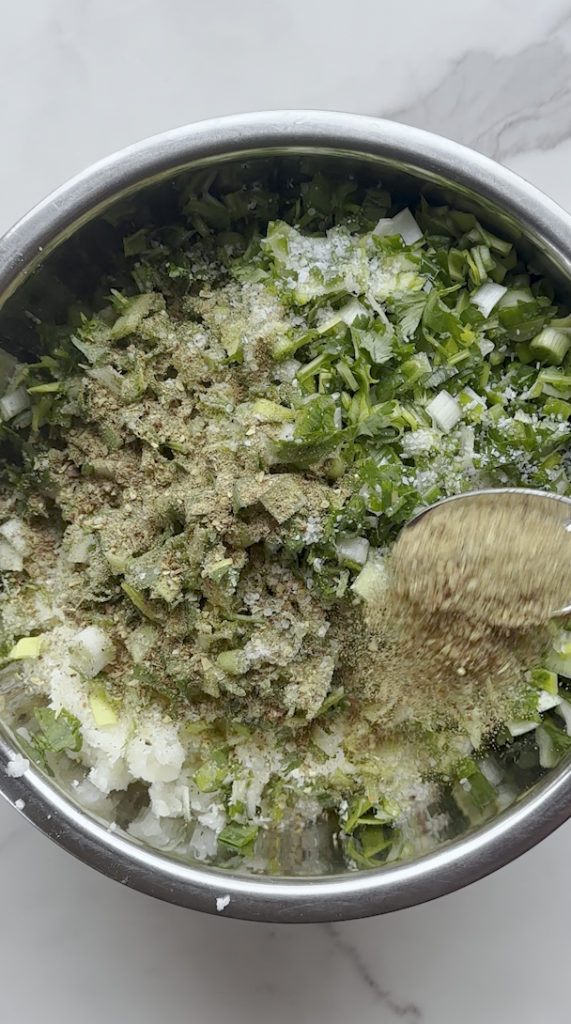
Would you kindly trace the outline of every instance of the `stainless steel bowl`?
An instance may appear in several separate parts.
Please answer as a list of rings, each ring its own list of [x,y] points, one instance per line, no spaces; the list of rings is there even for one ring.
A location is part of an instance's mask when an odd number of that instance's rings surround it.
[[[404,198],[424,194],[476,213],[489,226],[517,243],[519,249],[557,282],[562,293],[571,291],[571,219],[559,207],[519,177],[485,157],[440,137],[394,123],[355,115],[306,111],[280,111],[229,117],[195,124],[151,138],[94,165],[40,203],[0,240],[0,306],[7,310],[6,302],[51,253],[66,253],[64,243],[120,199],[139,201],[143,190],[158,188],[189,168],[243,159],[287,160],[302,154],[310,160],[343,163],[349,173],[376,173]],[[167,901],[215,914],[217,896],[231,896],[224,915],[255,920],[294,922],[342,920],[383,913],[427,901],[471,883],[521,855],[571,816],[571,762],[566,760],[532,788],[517,804],[484,826],[415,861],[353,873],[307,878],[252,877],[190,864],[154,851],[109,829],[33,766],[20,778],[9,777],[5,769],[18,748],[7,724],[0,726],[0,792],[12,805],[18,804],[26,818],[58,844],[111,878]]]

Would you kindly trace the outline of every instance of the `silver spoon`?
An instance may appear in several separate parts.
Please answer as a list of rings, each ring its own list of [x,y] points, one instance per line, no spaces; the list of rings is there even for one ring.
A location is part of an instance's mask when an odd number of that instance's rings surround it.
[[[527,488],[504,487],[471,491],[443,499],[418,513],[405,525],[404,530],[411,529],[435,510],[450,502],[474,502],[481,508],[483,516],[492,507],[498,508],[498,502],[507,502],[517,515],[518,505],[529,508],[530,502],[536,503],[544,518],[546,527],[561,527],[571,533],[571,498],[565,496],[544,491]],[[552,613],[552,618],[562,617],[571,614],[571,603],[563,608],[557,610]]]

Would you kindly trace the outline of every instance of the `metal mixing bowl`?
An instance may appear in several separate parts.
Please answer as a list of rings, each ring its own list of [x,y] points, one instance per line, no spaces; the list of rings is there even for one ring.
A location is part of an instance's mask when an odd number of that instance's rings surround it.
[[[356,115],[305,111],[280,111],[223,118],[192,125],[149,139],[96,164],[40,203],[0,240],[0,331],[10,332],[21,286],[40,283],[44,263],[65,273],[94,222],[111,205],[129,198],[132,207],[154,195],[167,196],[171,180],[188,169],[238,160],[261,159],[287,163],[302,158],[317,165],[333,163],[356,175],[375,176],[407,202],[420,194],[476,213],[487,226],[515,242],[521,252],[555,280],[563,297],[571,288],[571,219],[559,207],[519,177],[483,156],[439,137],[397,124]],[[23,815],[58,844],[108,876],[161,899],[216,914],[216,897],[230,895],[225,916],[287,922],[341,920],[383,913],[427,901],[471,883],[521,855],[571,816],[571,761],[565,760],[521,796],[514,806],[481,827],[416,860],[371,870],[306,878],[248,876],[188,863],[155,851],[108,828],[106,824],[80,807],[71,796],[33,766],[20,779],[7,776],[6,767],[18,746],[7,722],[0,726],[0,790],[11,804],[24,802]]]

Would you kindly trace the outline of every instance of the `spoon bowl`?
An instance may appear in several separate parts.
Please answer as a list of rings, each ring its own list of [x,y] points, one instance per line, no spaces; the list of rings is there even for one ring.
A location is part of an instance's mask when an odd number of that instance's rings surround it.
[[[422,519],[426,525],[426,519],[431,517],[438,509],[453,502],[459,507],[468,502],[484,516],[492,511],[496,511],[501,507],[507,507],[517,522],[517,517],[524,509],[537,508],[545,520],[545,529],[556,529],[561,528],[571,532],[571,498],[555,493],[529,488],[505,487],[466,492],[443,499],[416,514],[406,525],[403,532],[415,528]],[[552,612],[551,618],[561,618],[571,614],[571,603]]]

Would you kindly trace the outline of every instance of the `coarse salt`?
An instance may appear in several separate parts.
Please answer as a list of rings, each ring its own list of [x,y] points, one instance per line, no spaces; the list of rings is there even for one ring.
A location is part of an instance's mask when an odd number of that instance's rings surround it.
[[[7,775],[12,778],[20,778],[30,769],[30,761],[19,754],[15,754],[8,762],[5,769]]]

